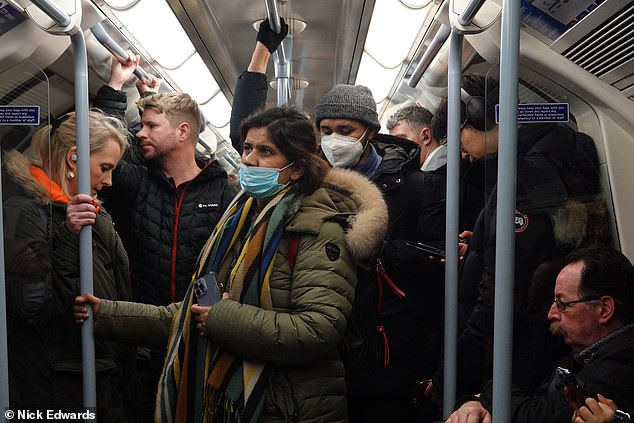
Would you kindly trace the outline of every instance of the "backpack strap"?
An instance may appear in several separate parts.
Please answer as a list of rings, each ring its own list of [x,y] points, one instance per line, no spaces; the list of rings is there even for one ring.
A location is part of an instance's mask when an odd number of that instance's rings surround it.
[[[297,257],[299,240],[299,234],[295,233],[291,233],[290,239],[289,240],[287,257],[289,265],[291,271],[293,273]]]

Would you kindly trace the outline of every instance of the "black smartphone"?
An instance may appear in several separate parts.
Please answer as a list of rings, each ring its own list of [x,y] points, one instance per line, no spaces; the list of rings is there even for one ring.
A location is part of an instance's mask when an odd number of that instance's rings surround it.
[[[222,295],[218,284],[214,272],[210,272],[194,281],[194,291],[197,303],[202,306],[211,306],[221,300]]]
[[[426,254],[440,258],[445,258],[445,250],[436,246],[428,244],[417,242],[405,242],[406,246],[416,249]]]
[[[580,407],[585,405],[585,399],[592,396],[591,394],[587,393],[579,382],[576,376],[567,369],[562,367],[557,367],[555,372],[558,378],[558,380],[555,386],[564,392],[564,396],[572,409],[577,409]]]

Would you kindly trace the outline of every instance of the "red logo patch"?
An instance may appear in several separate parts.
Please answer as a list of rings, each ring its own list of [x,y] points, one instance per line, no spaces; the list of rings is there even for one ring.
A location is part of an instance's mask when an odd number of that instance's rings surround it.
[[[527,228],[529,224],[529,219],[528,215],[523,213],[516,209],[515,214],[514,220],[515,226],[515,232],[518,233],[524,232]]]

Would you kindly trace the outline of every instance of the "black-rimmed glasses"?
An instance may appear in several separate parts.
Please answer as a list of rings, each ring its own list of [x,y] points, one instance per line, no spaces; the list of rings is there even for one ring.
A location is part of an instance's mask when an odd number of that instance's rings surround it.
[[[554,298],[554,303],[556,307],[559,312],[565,312],[567,308],[575,304],[589,302],[596,301],[599,299],[595,297],[589,297],[587,298],[583,298],[576,300],[566,302],[561,300],[558,298]]]

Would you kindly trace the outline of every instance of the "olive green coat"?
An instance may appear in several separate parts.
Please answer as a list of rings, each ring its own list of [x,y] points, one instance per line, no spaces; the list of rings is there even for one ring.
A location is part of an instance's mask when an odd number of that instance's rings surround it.
[[[298,204],[294,215],[285,228],[285,234],[278,249],[270,279],[271,297],[274,310],[269,311],[228,299],[222,301],[210,309],[204,333],[223,347],[249,360],[266,362],[272,371],[261,422],[347,422],[344,371],[337,349],[354,299],[357,264],[367,263],[379,250],[387,223],[387,209],[377,188],[366,179],[355,172],[336,169],[330,171],[321,188]],[[102,301],[97,324],[98,335],[107,333],[121,340],[124,331],[128,341],[145,343],[154,340],[155,344],[164,345],[169,331],[169,321],[179,305],[159,307]],[[296,263],[292,272],[288,262],[288,242],[292,233],[300,235]],[[217,273],[219,282],[224,282],[232,259],[227,259]]]

